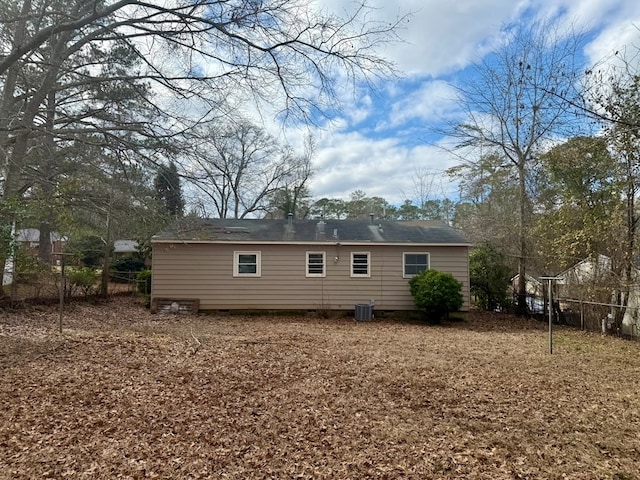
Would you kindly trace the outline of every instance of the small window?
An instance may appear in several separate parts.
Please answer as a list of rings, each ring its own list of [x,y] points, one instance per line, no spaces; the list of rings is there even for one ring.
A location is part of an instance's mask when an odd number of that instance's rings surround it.
[[[351,277],[370,277],[370,255],[367,251],[367,253],[351,253]]]
[[[233,275],[238,276],[261,277],[261,257],[260,252],[234,252],[234,268]]]
[[[326,257],[325,252],[307,252],[306,271],[306,277],[325,277],[325,259]]]
[[[421,272],[429,269],[429,253],[403,253],[403,277],[412,277]]]

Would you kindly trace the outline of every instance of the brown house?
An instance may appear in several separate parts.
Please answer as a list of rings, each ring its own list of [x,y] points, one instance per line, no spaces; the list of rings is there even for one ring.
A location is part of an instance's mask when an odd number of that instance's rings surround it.
[[[409,279],[421,270],[434,269],[453,274],[463,284],[464,310],[469,309],[469,242],[457,231],[441,223],[336,220],[197,219],[189,218],[152,238],[152,308],[179,300],[195,300],[201,310],[353,310],[355,305],[374,303],[376,311],[399,311],[415,309],[408,285]]]
[[[38,256],[40,244],[40,230],[33,228],[28,228],[24,229],[16,230],[16,241],[24,252],[34,257]],[[51,253],[51,260],[53,264],[59,264],[60,260],[60,256],[59,253],[63,250],[63,246],[67,239],[56,232],[51,232],[49,237],[50,239],[50,246],[48,247]]]

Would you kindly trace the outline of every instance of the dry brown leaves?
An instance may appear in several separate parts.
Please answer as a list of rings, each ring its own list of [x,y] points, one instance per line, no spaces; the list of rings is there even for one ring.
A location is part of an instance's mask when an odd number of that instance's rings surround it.
[[[640,454],[640,344],[566,329],[556,329],[554,355],[548,355],[545,324],[499,316],[475,316],[467,322],[434,326],[396,321],[357,323],[350,319],[216,316],[154,316],[129,301],[119,300],[100,306],[78,305],[65,314],[63,335],[56,333],[58,316],[55,307],[0,314],[0,478],[345,478],[637,479]]]

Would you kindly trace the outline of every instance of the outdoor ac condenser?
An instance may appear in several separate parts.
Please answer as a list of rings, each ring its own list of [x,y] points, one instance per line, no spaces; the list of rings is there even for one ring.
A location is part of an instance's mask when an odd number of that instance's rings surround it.
[[[355,304],[355,321],[371,321],[373,318],[373,303],[367,304]]]

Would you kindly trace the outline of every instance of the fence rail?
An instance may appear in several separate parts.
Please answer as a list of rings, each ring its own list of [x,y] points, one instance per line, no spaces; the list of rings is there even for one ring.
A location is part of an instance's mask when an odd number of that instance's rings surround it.
[[[570,298],[554,298],[557,321],[587,331],[618,334],[635,338],[640,338],[640,307],[632,305],[628,306],[614,303],[600,302]],[[547,299],[542,297],[536,297],[537,300],[543,302],[545,306],[545,314],[548,315]]]
[[[61,273],[60,268],[45,272],[15,272],[11,284],[3,286],[3,297],[0,305],[11,306],[23,303],[44,303],[57,302],[60,296],[61,280]],[[137,272],[117,272],[111,271],[107,295],[130,295],[135,296],[140,292],[145,290],[141,286],[147,282],[136,278]],[[100,288],[100,279],[89,288],[79,289],[74,287],[67,278],[65,282],[65,298],[85,298],[96,294]]]

